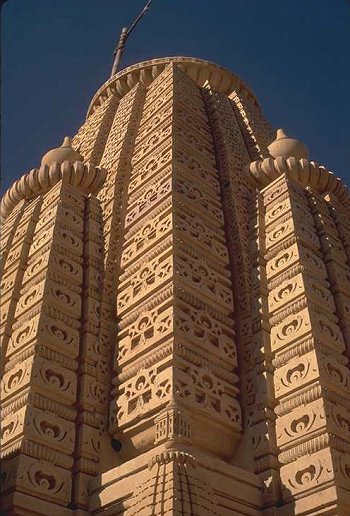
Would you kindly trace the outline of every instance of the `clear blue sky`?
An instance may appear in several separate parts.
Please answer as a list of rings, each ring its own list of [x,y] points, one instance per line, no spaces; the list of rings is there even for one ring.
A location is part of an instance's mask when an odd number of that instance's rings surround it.
[[[176,55],[199,57],[213,61],[234,71],[253,89],[267,117],[275,127],[283,127],[290,135],[303,140],[310,150],[311,158],[327,167],[350,183],[349,153],[348,146],[350,131],[350,0],[153,0],[152,7],[128,42],[123,66],[152,58]],[[74,135],[84,120],[89,103],[95,92],[109,76],[115,46],[121,27],[129,24],[144,5],[144,0],[10,0],[2,6],[2,161],[3,191],[17,178],[39,164],[41,157],[47,150],[60,144],[64,135]]]

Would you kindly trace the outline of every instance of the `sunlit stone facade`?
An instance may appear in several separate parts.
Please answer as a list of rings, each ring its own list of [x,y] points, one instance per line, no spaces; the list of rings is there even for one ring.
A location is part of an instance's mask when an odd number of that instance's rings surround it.
[[[278,131],[277,139],[252,92],[236,75],[216,65],[193,58],[166,58],[137,64],[112,77],[94,96],[86,121],[73,139],[44,155],[40,168],[32,170],[13,185],[2,199],[2,295],[1,302],[2,370],[2,503],[5,514],[139,516],[162,515],[231,516],[350,515],[350,391],[349,387],[350,317],[350,195],[343,183],[325,168],[308,159],[306,146]]]

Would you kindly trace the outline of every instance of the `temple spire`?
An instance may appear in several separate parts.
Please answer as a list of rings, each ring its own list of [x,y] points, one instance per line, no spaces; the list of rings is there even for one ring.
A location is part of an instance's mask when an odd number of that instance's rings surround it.
[[[149,0],[141,12],[129,28],[125,27],[122,28],[118,44],[114,52],[114,60],[111,73],[111,78],[117,73],[122,57],[125,47],[127,39],[140,20],[143,16],[149,10],[152,0]]]

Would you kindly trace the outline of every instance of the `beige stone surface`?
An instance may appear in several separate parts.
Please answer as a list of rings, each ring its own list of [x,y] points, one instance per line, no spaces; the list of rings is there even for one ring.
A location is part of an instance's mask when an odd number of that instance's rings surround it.
[[[92,100],[86,121],[73,138],[45,155],[41,165],[15,182],[2,199],[1,271],[2,405],[2,507],[7,515],[160,515],[233,516],[350,515],[350,194],[343,182],[322,166],[309,160],[305,145],[279,131],[276,138],[250,89],[232,73],[204,60],[179,57],[158,59],[128,67],[106,82]]]

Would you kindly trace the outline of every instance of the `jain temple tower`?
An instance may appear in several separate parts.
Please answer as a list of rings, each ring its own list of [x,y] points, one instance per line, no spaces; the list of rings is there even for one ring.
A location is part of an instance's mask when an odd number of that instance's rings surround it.
[[[321,165],[309,159],[306,147],[280,130],[276,134],[263,115],[257,99],[241,79],[222,67],[199,59],[178,57],[151,60],[129,67],[108,80],[95,95],[88,110],[86,121],[72,140],[65,138],[63,145],[46,153],[38,167],[21,177],[4,195],[1,206],[3,266],[1,308],[2,363],[2,510],[5,515],[202,516],[350,516],[350,194],[343,182]]]

